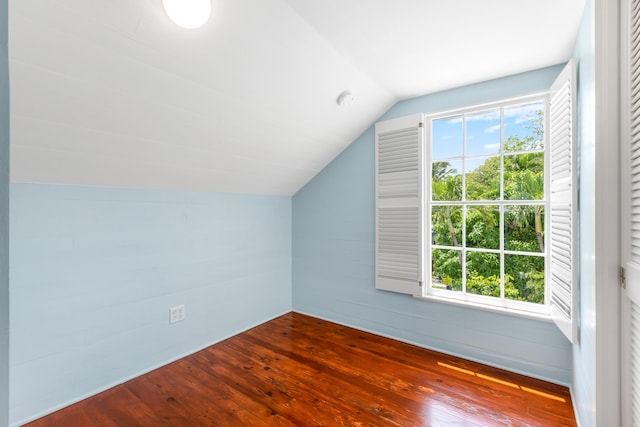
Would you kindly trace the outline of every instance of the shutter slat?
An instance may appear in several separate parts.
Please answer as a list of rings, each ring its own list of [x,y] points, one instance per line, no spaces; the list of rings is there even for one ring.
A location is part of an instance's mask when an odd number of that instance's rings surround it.
[[[637,23],[639,16],[640,18],[640,6],[638,6],[638,3],[633,3],[632,14],[632,18],[631,22],[635,23],[636,21]],[[640,31],[635,31],[634,34],[639,35],[640,35]]]
[[[411,170],[409,171],[400,171],[393,173],[389,173],[379,174],[378,179],[378,197],[385,198],[389,197],[393,198],[402,197],[416,197],[419,190],[419,186],[417,180],[419,174],[417,170]]]
[[[398,207],[400,208],[379,208],[378,213],[378,274],[390,278],[394,277],[406,280],[416,280],[420,272],[420,262],[421,244],[419,236],[419,208]]]

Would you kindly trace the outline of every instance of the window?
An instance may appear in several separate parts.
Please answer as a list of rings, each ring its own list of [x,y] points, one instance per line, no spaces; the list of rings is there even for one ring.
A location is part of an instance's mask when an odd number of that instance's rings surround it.
[[[535,305],[544,305],[546,301],[545,278],[547,251],[545,247],[545,223],[548,206],[545,188],[546,154],[545,132],[546,98],[537,98],[478,109],[473,108],[427,119],[428,172],[426,206],[428,230],[431,240],[428,246],[428,293],[449,298],[459,298],[482,303],[539,311]]]
[[[426,298],[508,312],[550,317],[573,343],[577,337],[575,245],[576,228],[575,107],[574,67],[571,61],[560,74],[547,93],[485,105],[428,115],[420,114],[376,123],[376,288]]]

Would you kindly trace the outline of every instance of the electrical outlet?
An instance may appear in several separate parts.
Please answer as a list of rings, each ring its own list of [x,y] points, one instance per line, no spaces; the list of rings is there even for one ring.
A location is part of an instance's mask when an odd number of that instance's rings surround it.
[[[181,305],[170,308],[170,324],[175,323],[181,321],[185,319],[185,305],[183,304]]]

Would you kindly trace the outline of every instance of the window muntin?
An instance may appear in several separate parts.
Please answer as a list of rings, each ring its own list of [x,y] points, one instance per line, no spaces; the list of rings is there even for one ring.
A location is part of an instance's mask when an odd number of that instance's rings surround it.
[[[428,153],[430,157],[427,164],[430,169],[426,210],[431,238],[426,252],[430,279],[427,294],[535,311],[543,311],[547,302],[545,278],[547,256],[544,239],[547,204],[546,187],[545,116],[547,105],[546,99],[540,97],[513,103],[504,103],[488,109],[472,108],[451,114],[430,117]]]

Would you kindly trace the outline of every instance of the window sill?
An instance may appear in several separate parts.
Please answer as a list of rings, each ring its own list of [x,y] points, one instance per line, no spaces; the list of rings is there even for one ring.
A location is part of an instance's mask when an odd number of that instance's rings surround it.
[[[553,321],[550,315],[546,313],[540,313],[527,311],[504,307],[500,307],[481,303],[462,300],[458,300],[431,295],[425,296],[418,296],[414,295],[413,298],[418,300],[422,300],[437,303],[442,303],[466,308],[473,309],[495,313],[516,317],[552,323]]]

